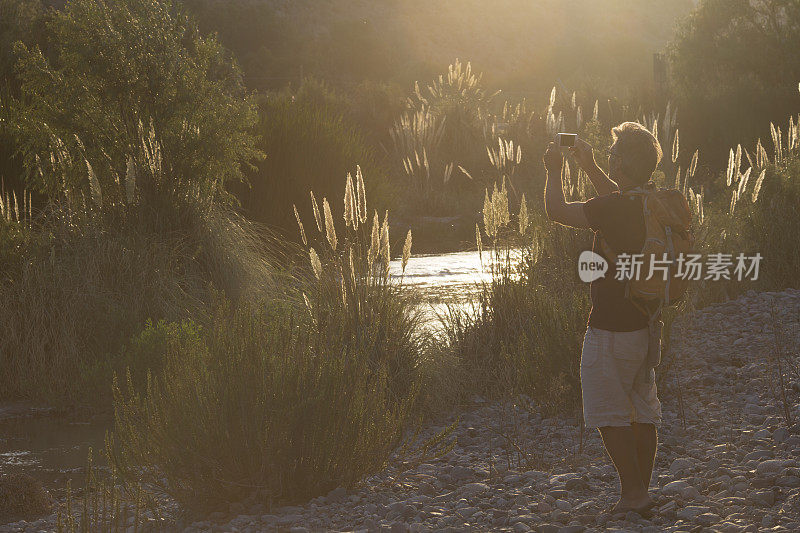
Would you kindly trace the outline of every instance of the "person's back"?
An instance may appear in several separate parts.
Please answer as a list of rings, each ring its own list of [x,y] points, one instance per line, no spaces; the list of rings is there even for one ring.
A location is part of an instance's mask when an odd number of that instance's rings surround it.
[[[614,268],[611,258],[607,257],[600,244],[600,238],[605,239],[609,246],[617,253],[637,254],[641,251],[644,243],[645,231],[641,196],[623,196],[620,192],[616,191],[609,194],[595,197],[585,203],[583,209],[590,228],[594,231],[593,252],[603,257],[609,264],[609,272],[605,276],[591,282],[590,289],[592,305],[587,325],[595,328],[612,331],[634,331],[648,326],[648,317],[625,296],[625,282],[617,279],[613,274]]]
[[[552,142],[544,156],[547,177],[545,192],[545,209],[550,219],[567,226],[592,229],[595,233],[593,251],[606,259],[610,267],[604,276],[592,282],[590,287],[592,306],[584,339],[580,367],[585,427],[599,429],[606,449],[617,470],[622,488],[620,499],[612,511],[622,513],[632,510],[646,514],[652,504],[648,494],[657,444],[657,427],[661,422],[661,406],[658,399],[653,369],[649,367],[650,317],[626,295],[626,282],[616,279],[614,265],[600,244],[602,238],[614,254],[639,254],[646,238],[641,196],[625,193],[641,187],[649,181],[661,157],[661,149],[655,137],[642,125],[628,122],[613,129],[614,142],[609,153],[609,176],[597,166],[590,145],[579,140],[572,152],[581,167],[587,174],[599,195],[585,202],[566,202],[561,181],[562,155]]]

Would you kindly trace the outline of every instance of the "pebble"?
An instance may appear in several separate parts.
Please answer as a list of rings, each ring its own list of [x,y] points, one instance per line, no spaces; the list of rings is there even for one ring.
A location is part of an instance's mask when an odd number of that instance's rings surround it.
[[[664,422],[659,431],[660,442],[651,489],[656,513],[648,520],[633,512],[621,519],[602,513],[619,498],[616,476],[596,431],[581,432],[574,416],[552,416],[533,405],[521,405],[519,401],[494,401],[482,398],[455,412],[441,415],[422,430],[421,439],[429,439],[460,416],[454,449],[443,457],[427,460],[406,470],[391,466],[348,491],[340,487],[306,504],[269,510],[261,503],[244,507],[230,505],[227,514],[196,518],[197,522],[180,522],[181,510],[166,500],[168,526],[139,531],[169,530],[206,531],[387,531],[391,533],[419,533],[425,531],[490,531],[573,533],[608,531],[699,531],[740,532],[772,529],[791,532],[800,529],[800,423],[787,428],[775,383],[775,369],[766,353],[775,345],[770,310],[774,302],[782,323],[785,354],[797,354],[800,346],[800,290],[749,294],[728,302],[715,304],[680,318],[672,328],[671,350],[680,358],[659,377]],[[56,529],[57,516],[51,515],[32,526],[31,522],[1,525],[0,532]],[[786,390],[791,412],[800,420],[800,383]],[[680,385],[682,412],[675,395]]]

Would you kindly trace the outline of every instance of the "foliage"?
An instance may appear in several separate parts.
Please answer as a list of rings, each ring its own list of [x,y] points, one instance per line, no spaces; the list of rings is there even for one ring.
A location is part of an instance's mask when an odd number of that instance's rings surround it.
[[[752,251],[761,253],[764,261],[760,275],[765,287],[770,289],[799,288],[800,284],[797,274],[800,270],[800,249],[787,243],[787,236],[800,235],[800,220],[797,216],[797,207],[800,203],[800,158],[795,155],[786,162],[768,169],[759,196],[761,200],[756,200],[747,212],[743,229],[748,239],[755,244]]]
[[[168,0],[78,0],[68,3],[63,10],[49,12],[46,28],[51,53],[46,57],[39,48],[16,43],[17,67],[24,96],[5,105],[11,133],[18,139],[31,182],[53,198],[64,194],[105,195],[107,204],[116,202],[119,182],[133,170],[139,173],[138,188],[147,199],[170,190],[190,191],[203,199],[224,197],[224,182],[242,178],[242,166],[258,155],[250,129],[256,118],[254,102],[244,91],[237,66],[226,59],[222,47],[212,38],[200,37],[194,24]],[[157,158],[168,181],[160,184],[152,175],[152,164]],[[158,147],[147,140],[158,139]]]
[[[671,45],[670,52],[673,82],[681,114],[680,118],[685,139],[690,146],[696,146],[711,155],[735,143],[766,133],[765,126],[770,121],[780,120],[798,107],[800,100],[795,89],[800,78],[800,63],[796,51],[800,45],[800,6],[792,0],[703,0],[681,25]]]
[[[390,247],[388,210],[384,214],[382,223],[376,210],[370,222],[367,217],[366,194],[363,176],[359,167],[354,180],[351,175],[347,176],[344,200],[344,231],[339,236],[328,201],[323,197],[321,213],[313,195],[311,201],[315,225],[306,226],[297,218],[304,241],[309,247],[310,264],[315,278],[306,293],[311,321],[318,325],[343,323],[342,330],[349,336],[341,340],[346,344],[354,344],[357,349],[369,355],[372,364],[378,366],[386,365],[392,378],[391,389],[397,398],[402,398],[413,391],[425,338],[419,330],[418,303],[411,294],[393,281],[389,273]],[[410,259],[412,237],[408,231],[402,252],[402,270]],[[306,240],[305,226],[309,228],[311,236],[316,225],[319,238]]]
[[[490,126],[488,112],[492,96],[487,96],[481,82],[481,75],[473,73],[469,62],[465,65],[457,60],[448,67],[447,75],[441,75],[423,91],[416,83],[414,93],[408,100],[407,110],[396,123],[391,131],[396,158],[402,162],[409,188],[414,196],[420,198],[431,211],[440,211],[447,202],[447,193],[453,191],[454,183],[466,181],[469,174],[462,169],[475,167],[472,163],[483,159],[482,154]]]
[[[6,84],[14,84],[14,65],[16,61],[13,52],[13,44],[18,41],[29,42],[41,39],[43,35],[42,26],[44,7],[41,0],[0,0],[0,78]]]
[[[261,96],[259,122],[256,129],[261,139],[258,147],[268,155],[248,177],[253,188],[239,192],[244,207],[252,219],[278,226],[285,230],[293,230],[295,225],[291,205],[295,203],[305,217],[311,214],[306,200],[311,189],[323,196],[332,197],[337,194],[336,182],[338,177],[354,171],[359,164],[370,174],[378,174],[372,183],[375,188],[371,193],[376,200],[376,206],[385,210],[391,193],[383,178],[378,159],[363,135],[348,117],[349,103],[322,83],[308,79],[295,91],[286,90]]]
[[[158,373],[162,368],[167,356],[167,347],[175,343],[200,346],[202,328],[189,319],[184,319],[180,322],[169,322],[163,319],[154,324],[150,318],[146,320],[142,333],[134,336],[127,345],[123,346],[119,353],[97,361],[91,366],[84,366],[80,373],[86,385],[96,389],[99,395],[109,398],[109,377],[127,370],[130,374],[132,384],[135,390],[142,391],[146,389],[147,377],[150,373]]]
[[[286,27],[275,7],[266,2],[211,0],[181,0],[180,4],[191,18],[197,21],[198,28],[205,35],[213,35],[236,59],[241,68],[247,87],[251,89],[264,89],[284,86],[288,76],[298,76],[297,67],[292,64],[292,56],[302,49],[303,44],[296,34]]]
[[[721,280],[705,283],[705,302],[735,297],[749,289],[768,290],[778,290],[798,287],[797,273],[800,266],[800,255],[795,247],[786,245],[786,235],[795,235],[800,228],[795,212],[800,198],[800,166],[797,155],[793,155],[779,163],[767,163],[756,176],[744,183],[741,194],[732,205],[718,204],[710,208],[711,216],[706,225],[709,233],[704,248],[709,252],[730,254],[734,265],[739,254],[751,257],[759,253],[761,257],[757,281],[739,281],[732,275],[730,281]],[[737,194],[739,182],[734,184],[732,194]]]
[[[49,493],[45,490],[40,481],[25,473],[2,473],[0,477],[0,519],[5,523],[25,518],[32,519],[50,512],[53,502]]]
[[[477,312],[473,317],[453,312],[444,322],[449,342],[464,368],[463,374],[467,377],[466,390],[497,397],[525,394],[550,410],[575,410],[580,404],[578,361],[589,306],[586,288],[575,276],[574,266],[578,253],[588,245],[583,235],[572,229],[551,225],[537,217],[530,220],[524,199],[515,223],[508,211],[507,193],[504,186],[486,197],[483,229],[477,228],[479,251],[483,248],[483,235],[490,240],[486,257],[492,274],[491,283],[484,286],[479,296]]]
[[[279,294],[277,248],[240,217],[216,207],[202,213],[191,205],[173,204],[173,212],[138,205],[114,219],[114,223],[97,221],[101,216],[92,211],[79,212],[56,206],[32,223],[13,230],[21,236],[9,242],[3,234],[0,250],[13,249],[2,257],[0,296],[5,303],[0,309],[0,362],[5,370],[2,376],[3,397],[68,402],[91,402],[101,409],[109,396],[110,373],[128,361],[116,355],[148,318],[178,320],[190,316],[201,322],[210,299],[209,287],[222,291],[234,298],[256,300],[267,294]],[[135,371],[142,375],[147,369],[145,363]]]
[[[15,71],[16,57],[13,50],[15,42],[19,41],[41,45],[44,43],[44,7],[41,0],[0,0],[0,109],[4,101],[10,100],[11,95],[19,95],[20,83]],[[0,177],[2,181],[1,187],[7,192],[13,192],[21,195],[25,191],[21,158],[17,154],[18,143],[3,124],[3,115],[0,111]]]
[[[301,72],[321,77],[345,88],[369,79],[405,88],[418,79],[427,79],[455,57],[467,58],[487,74],[491,85],[535,94],[548,89],[554,79],[561,79],[570,90],[579,90],[584,83],[607,86],[609,93],[627,97],[623,91],[650,81],[652,70],[651,55],[641,50],[657,50],[669,39],[675,20],[691,10],[691,0],[629,2],[625,0],[580,0],[567,4],[554,0],[532,3],[526,0],[505,0],[498,7],[479,0],[445,0],[433,3],[426,0],[351,0],[345,3],[310,0],[252,2],[247,0],[183,0],[190,11],[198,17],[202,31],[217,32],[220,41],[239,58],[251,89],[274,89],[301,77]],[[635,21],[619,31],[621,21]]]
[[[226,502],[252,497],[268,504],[308,499],[342,485],[349,486],[383,466],[400,439],[418,390],[418,360],[423,341],[411,302],[388,275],[388,225],[375,223],[368,232],[363,180],[348,181],[345,205],[346,231],[337,235],[329,202],[324,198],[322,212],[316,211],[320,239],[311,253],[308,272],[300,275],[299,291],[292,298],[271,300],[259,306],[235,306],[223,301],[218,304],[199,344],[193,337],[157,336],[167,355],[162,371],[154,373],[144,394],[137,394],[134,385],[115,384],[117,459],[121,474],[154,484],[187,505],[208,511]]]

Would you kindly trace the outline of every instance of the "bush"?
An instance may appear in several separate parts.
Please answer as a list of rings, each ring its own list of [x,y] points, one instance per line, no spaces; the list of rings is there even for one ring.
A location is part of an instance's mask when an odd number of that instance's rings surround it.
[[[799,234],[800,224],[796,215],[796,207],[800,202],[800,159],[794,155],[779,164],[769,163],[763,168],[764,178],[754,201],[755,185],[745,184],[742,195],[738,199],[732,213],[729,205],[719,205],[711,209],[712,217],[707,223],[710,242],[704,247],[711,253],[721,252],[733,254],[734,263],[738,254],[743,253],[749,257],[759,253],[762,257],[757,281],[738,281],[734,278],[729,281],[709,281],[704,288],[707,301],[718,301],[737,296],[749,289],[764,290],[779,290],[799,287],[797,273],[800,269],[800,254],[794,246],[787,244],[786,236]],[[749,183],[758,182],[758,176],[754,176]],[[724,291],[724,296],[710,296]]]
[[[791,243],[787,241],[787,237],[800,235],[800,219],[797,215],[797,207],[800,203],[800,158],[796,153],[785,163],[768,167],[759,196],[748,210],[743,227],[746,237],[755,244],[751,251],[761,253],[763,260],[760,277],[765,290],[778,290],[788,288],[800,288],[800,281],[797,276],[800,271],[800,250]]]
[[[590,246],[588,238],[577,231],[540,220],[531,234],[528,229],[526,209],[521,209],[516,225],[508,217],[506,191],[502,188],[493,194],[484,209],[484,231],[493,243],[486,255],[492,272],[492,281],[484,287],[478,298],[477,314],[472,318],[456,313],[444,321],[450,343],[461,363],[468,381],[465,390],[496,397],[507,397],[524,393],[551,411],[580,409],[580,390],[578,365],[589,306],[587,286],[578,280],[575,269],[578,254]],[[514,227],[523,227],[521,236]]]
[[[219,304],[198,343],[194,336],[161,336],[146,332],[146,338],[157,340],[167,355],[163,370],[153,374],[143,395],[137,394],[135,385],[115,384],[117,461],[123,474],[158,486],[185,505],[207,511],[228,502],[251,497],[268,504],[305,500],[342,485],[348,486],[381,468],[398,443],[419,388],[419,360],[423,341],[415,311],[404,291],[388,278],[388,224],[378,224],[376,212],[371,233],[367,230],[364,188],[360,179],[356,187],[348,180],[347,230],[337,237],[329,204],[324,200],[323,214],[316,212],[324,227],[293,297],[272,300],[260,306]]]
[[[681,135],[688,146],[696,146],[708,154],[724,154],[723,150],[734,143],[766,133],[768,122],[780,120],[795,110],[800,102],[796,88],[800,73],[800,61],[795,52],[800,44],[800,10],[796,3],[779,0],[752,2],[745,0],[702,0],[679,27],[670,47],[671,70],[675,95],[680,111]],[[725,164],[717,160],[715,164]]]
[[[149,318],[145,323],[143,331],[120,350],[119,354],[112,354],[107,358],[94,361],[91,366],[85,365],[80,368],[81,379],[90,387],[96,389],[98,395],[108,399],[109,395],[108,379],[116,373],[129,372],[134,390],[143,392],[146,388],[147,376],[151,373],[160,373],[167,356],[168,347],[177,343],[184,345],[200,345],[202,328],[189,319],[179,322],[168,322],[162,318],[156,325]]]
[[[110,397],[110,371],[121,368],[118,354],[134,333],[138,332],[148,318],[178,321],[189,316],[202,323],[211,299],[210,288],[227,293],[231,298],[256,300],[266,294],[278,294],[278,268],[266,257],[266,241],[244,220],[218,208],[202,213],[189,206],[176,204],[172,214],[138,205],[114,224],[98,221],[98,214],[70,212],[57,208],[24,230],[26,238],[16,245],[1,267],[4,276],[0,283],[0,362],[3,366],[2,398],[76,402],[88,401],[101,408]]]
[[[19,142],[30,182],[53,198],[69,195],[93,197],[102,192],[107,204],[120,203],[125,194],[119,190],[120,179],[136,169],[139,193],[148,198],[176,190],[209,199],[223,198],[225,181],[242,179],[242,166],[258,156],[251,131],[256,118],[255,102],[245,93],[238,68],[226,58],[222,47],[212,38],[200,38],[194,24],[168,0],[122,0],[111,2],[78,0],[67,3],[63,10],[50,10],[46,27],[51,54],[46,58],[40,49],[16,42],[17,70],[24,98],[12,99],[6,111],[9,130]],[[150,166],[157,158],[159,170]],[[157,148],[147,141],[158,140]]]
[[[690,190],[690,199],[701,208],[697,235],[698,251],[705,254],[716,253],[731,254],[733,264],[730,280],[704,280],[695,284],[693,302],[697,307],[738,296],[749,289],[762,290],[778,290],[798,286],[796,273],[800,267],[800,256],[794,247],[786,244],[786,235],[795,235],[800,228],[795,212],[800,196],[800,148],[796,141],[800,127],[792,116],[785,137],[780,127],[772,126],[773,140],[773,152],[770,156],[759,138],[752,152],[741,146],[730,150],[728,167],[724,173],[719,173],[700,196]],[[738,256],[753,257],[757,252],[762,256],[757,280],[752,280],[752,276],[744,276],[745,280],[738,280],[734,271]],[[706,196],[711,197],[709,202],[704,201]]]
[[[22,98],[4,93],[0,108],[1,135],[13,138],[28,171],[28,185],[49,195],[49,205],[31,218],[30,193],[20,203],[24,215],[4,197],[0,237],[0,296],[5,304],[0,308],[2,397],[60,401],[91,401],[101,404],[111,394],[108,385],[122,346],[150,319],[178,321],[189,316],[203,323],[213,291],[223,291],[230,299],[258,299],[267,293],[278,294],[275,240],[227,208],[230,199],[224,184],[242,177],[241,166],[259,155],[251,129],[256,117],[254,102],[243,88],[238,70],[213,38],[200,38],[193,23],[169,0],[124,0],[113,2],[77,0],[46,14],[48,56],[37,46],[15,43]]]
[[[472,173],[479,178],[483,177],[481,171],[489,166],[484,156],[488,139],[495,140],[490,136],[491,126],[488,111],[492,96],[487,96],[479,74],[474,74],[469,63],[465,65],[457,60],[448,69],[447,73],[435,80],[423,91],[416,83],[414,92],[408,100],[407,109],[391,129],[394,165],[398,170],[402,164],[404,172],[395,176],[404,193],[404,203],[413,214],[441,216],[468,211],[477,207],[483,183],[475,183],[467,173]]]
[[[0,474],[0,518],[4,523],[25,518],[29,520],[40,517],[50,512],[53,506],[53,501],[50,495],[43,487],[39,481],[27,474],[21,473],[4,474]]]
[[[386,209],[391,195],[374,153],[362,134],[347,117],[348,103],[319,82],[307,79],[296,92],[286,91],[264,95],[260,100],[260,119],[256,130],[261,138],[259,148],[268,155],[249,176],[251,190],[242,190],[239,195],[250,218],[294,232],[296,226],[291,205],[295,204],[305,218],[311,215],[307,202],[309,191],[314,190],[322,196],[332,197],[338,194],[337,180],[348,173],[355,173],[357,165],[361,165],[365,172],[377,175],[372,193],[378,208]]]

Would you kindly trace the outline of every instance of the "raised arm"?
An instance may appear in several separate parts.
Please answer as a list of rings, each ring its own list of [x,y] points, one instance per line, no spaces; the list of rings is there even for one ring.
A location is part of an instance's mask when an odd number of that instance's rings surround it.
[[[561,150],[553,143],[549,143],[543,159],[547,173],[544,197],[544,204],[546,215],[552,220],[563,225],[578,228],[589,228],[583,209],[584,202],[566,202],[563,190],[561,172],[563,164]]]
[[[570,150],[579,166],[587,175],[595,189],[597,195],[602,195],[609,194],[618,190],[618,185],[606,175],[606,173],[597,165],[591,145],[582,139],[578,138],[575,147],[571,148]]]

